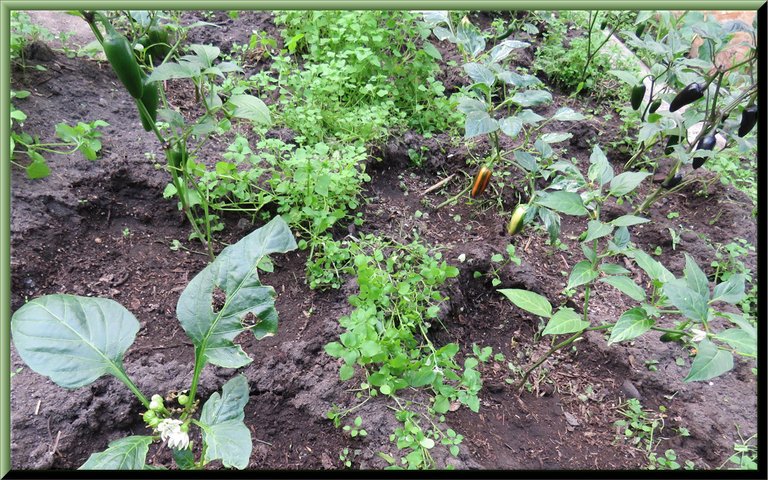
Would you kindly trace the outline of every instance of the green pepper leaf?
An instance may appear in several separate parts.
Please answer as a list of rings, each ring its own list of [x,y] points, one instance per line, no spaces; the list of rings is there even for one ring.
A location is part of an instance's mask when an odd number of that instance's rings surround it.
[[[648,317],[644,309],[639,307],[635,307],[623,313],[615,325],[612,329],[608,344],[616,343],[633,339],[647,332],[654,324],[654,320]]]
[[[182,327],[193,342],[197,355],[203,355],[208,362],[227,368],[239,368],[252,361],[233,340],[243,331],[251,330],[257,339],[274,334],[277,328],[277,313],[274,307],[275,292],[271,286],[262,285],[259,280],[257,267],[263,257],[273,253],[284,253],[298,248],[287,223],[279,216],[234,244],[226,247],[212,263],[192,279],[180,296],[177,306],[177,314]],[[214,292],[218,296],[223,305],[214,306]]]
[[[685,281],[681,279],[675,279],[675,280],[665,283],[663,287],[663,292],[672,304],[680,310],[682,314],[691,319],[700,322],[704,322],[708,320],[708,302],[698,293],[689,288]]]
[[[689,373],[684,380],[685,382],[696,381],[704,381],[718,376],[732,369],[733,367],[733,357],[731,353],[727,351],[719,349],[715,344],[705,338],[698,345],[697,354],[693,362]]]
[[[223,387],[221,396],[218,392],[213,393],[203,406],[199,422],[202,429],[203,441],[206,446],[204,459],[205,463],[215,460],[220,459],[225,467],[233,467],[241,469],[247,468],[252,448],[252,443],[250,431],[243,421],[244,417],[244,409],[249,397],[249,391],[246,378],[241,374],[229,380]]]
[[[724,342],[731,346],[738,354],[749,356],[757,356],[757,338],[741,328],[731,328],[718,333],[714,338]]]
[[[106,450],[92,454],[84,464],[77,469],[79,470],[139,470],[144,469],[149,446],[153,440],[153,436],[130,436],[111,442]]]
[[[561,191],[556,191],[547,194],[539,198],[536,203],[561,213],[578,216],[587,215],[588,212],[584,206],[581,197],[577,193]]]
[[[716,285],[711,302],[720,301],[724,301],[728,303],[735,304],[741,301],[745,296],[745,278],[743,274],[734,274],[727,281]]]
[[[572,308],[561,308],[551,317],[542,333],[544,335],[553,335],[579,332],[590,326],[589,322],[582,320],[582,317],[576,313]]]
[[[623,172],[613,178],[610,182],[609,194],[616,197],[619,197],[627,194],[636,188],[644,179],[650,175],[650,173],[642,172]]]
[[[622,275],[618,275],[614,276],[610,276],[602,278],[599,280],[616,288],[620,291],[634,300],[641,302],[645,300],[645,291],[630,278]]]
[[[589,220],[588,225],[586,236],[582,242],[585,243],[601,238],[608,235],[612,233],[614,228],[612,225],[606,224],[597,220]]]
[[[518,307],[536,315],[548,318],[551,316],[552,306],[546,298],[536,293],[520,289],[502,289],[497,290],[504,295]]]
[[[700,295],[705,301],[708,301],[710,296],[709,282],[706,276],[696,263],[695,261],[689,254],[685,253],[686,264],[684,270],[684,277],[689,288]]]
[[[573,268],[570,275],[566,289],[571,289],[583,285],[592,281],[598,276],[598,272],[594,269],[589,261],[584,260],[577,263]]]
[[[123,375],[122,362],[123,355],[133,342],[140,325],[131,313],[115,301],[108,299],[55,294],[33,299],[15,312],[11,321],[11,330],[14,344],[20,356],[31,369],[46,376],[62,387],[75,388],[89,384],[107,373],[119,376]]]

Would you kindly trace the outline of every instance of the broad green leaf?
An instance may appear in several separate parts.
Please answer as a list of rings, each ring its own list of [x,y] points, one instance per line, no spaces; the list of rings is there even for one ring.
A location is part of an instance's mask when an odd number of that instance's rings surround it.
[[[438,49],[431,43],[425,41],[423,45],[423,49],[425,53],[431,57],[439,61],[443,61],[442,56]]]
[[[185,449],[171,449],[171,453],[174,461],[180,470],[191,470],[196,469],[195,460],[195,454],[191,449],[187,448]]]
[[[457,109],[463,113],[468,114],[474,112],[483,112],[487,113],[488,107],[486,103],[482,101],[475,99],[467,97],[462,97],[459,101]]]
[[[521,167],[530,172],[535,172],[539,170],[538,162],[535,157],[529,153],[521,150],[515,150],[514,154],[515,160]]]
[[[598,276],[598,272],[594,270],[590,262],[585,260],[577,263],[573,268],[570,275],[566,289],[571,289],[583,285],[592,281]]]
[[[199,69],[188,63],[178,63],[168,62],[156,67],[155,68],[147,79],[147,83],[156,82],[160,82],[172,79],[182,79],[191,78],[199,75]]]
[[[613,237],[613,242],[609,241],[609,248],[614,251],[619,252],[623,252],[628,246],[630,241],[630,237],[629,233],[628,228],[624,226],[616,227]]]
[[[539,139],[544,142],[550,144],[554,143],[558,143],[569,139],[573,136],[571,133],[565,132],[549,132],[551,133],[546,133],[540,136]]]
[[[587,242],[581,244],[581,248],[584,255],[587,260],[591,263],[595,263],[597,260],[597,254],[596,250],[592,248]]]
[[[582,242],[590,242],[608,235],[613,231],[614,227],[611,225],[603,223],[598,220],[590,220],[588,223],[587,233],[585,238]]]
[[[590,156],[590,166],[588,170],[588,178],[593,182],[597,182],[601,187],[612,180],[614,176],[613,170],[605,155],[598,145],[595,145]]]
[[[471,79],[476,83],[481,83],[491,87],[494,85],[496,78],[495,74],[487,67],[478,63],[471,62],[464,65],[464,70]]]
[[[510,137],[516,138],[522,129],[522,122],[515,117],[507,117],[502,119],[498,122],[500,130],[505,134]],[[519,152],[515,151],[515,155]]]
[[[503,60],[515,49],[519,49],[531,46],[528,43],[511,39],[506,39],[492,48],[488,53],[488,55],[485,61],[488,63],[497,63]]]
[[[650,278],[665,283],[674,280],[674,276],[660,263],[641,250],[635,250],[633,253],[635,261],[640,268],[643,269]]]
[[[234,110],[232,112],[232,116],[249,120],[266,125],[271,125],[271,118],[269,110],[263,101],[251,95],[243,94],[231,96],[228,102],[234,106]]]
[[[708,301],[710,296],[709,283],[707,277],[688,253],[685,253],[686,264],[684,270],[684,275],[686,283],[691,290],[697,293],[706,301]]]
[[[220,53],[219,47],[213,45],[193,44],[188,47],[193,51],[194,51],[197,57],[202,63],[205,67],[209,67],[213,65],[213,61],[219,57]],[[186,59],[191,56],[185,56]]]
[[[609,222],[611,224],[618,227],[622,226],[626,227],[644,223],[651,221],[649,219],[637,216],[631,215],[623,215]]]
[[[92,454],[84,464],[77,469],[79,470],[140,470],[144,468],[149,447],[153,440],[153,436],[130,436],[111,442],[106,450]]]
[[[609,70],[608,73],[616,77],[623,82],[631,86],[635,86],[639,83],[639,79],[638,79],[636,74],[627,71],[621,70]]]
[[[337,358],[342,356],[346,350],[340,343],[336,342],[332,342],[325,345],[324,349],[327,354],[332,357]]]
[[[543,296],[532,292],[520,289],[502,289],[497,290],[504,295],[518,307],[529,312],[542,317],[549,318],[552,312],[552,307],[548,300]]]
[[[599,270],[608,275],[623,275],[631,273],[629,270],[616,264],[607,263],[603,263],[599,265]]]
[[[559,108],[551,118],[551,120],[558,121],[580,121],[586,118],[583,114],[579,113],[568,107]]]
[[[736,350],[737,353],[748,356],[757,356],[757,338],[741,328],[732,328],[721,332],[716,335],[715,338],[726,343]]]
[[[718,376],[732,369],[733,367],[733,357],[731,353],[727,351],[719,349],[715,344],[705,338],[698,344],[697,353],[692,364],[691,369],[684,381],[688,382],[693,381],[704,381]]]
[[[650,173],[642,172],[623,172],[613,178],[610,182],[609,194],[613,196],[618,197],[625,195],[635,189]]]
[[[242,375],[238,375],[224,384],[221,395],[217,392],[213,393],[203,406],[199,422],[202,429],[203,442],[206,446],[204,463],[220,459],[225,467],[233,467],[241,469],[247,468],[252,448],[251,432],[243,422],[244,416],[244,409],[249,397],[249,390],[246,378]]]
[[[533,125],[542,121],[546,119],[529,109],[524,109],[516,115],[520,120],[523,124],[529,124]]]
[[[607,283],[618,289],[620,291],[634,300],[641,302],[645,300],[645,291],[630,278],[622,275],[617,275],[615,276],[610,276],[599,279],[601,281]]]
[[[754,325],[749,321],[745,319],[743,315],[732,313],[725,312],[721,312],[720,314],[738,326],[743,330],[747,332],[752,338],[757,338],[757,332]]]
[[[499,125],[497,121],[491,117],[487,112],[479,111],[474,111],[466,114],[465,127],[465,139],[469,139],[481,135],[493,132],[499,129]]]
[[[456,38],[465,51],[469,53],[473,58],[478,56],[485,48],[486,44],[485,39],[479,30],[475,26],[470,23],[466,23],[462,21],[459,24],[456,31]]]
[[[574,333],[582,331],[590,326],[589,322],[583,320],[581,316],[576,313],[572,308],[561,308],[551,317],[542,333],[544,335],[552,335]]]
[[[682,314],[691,319],[700,322],[705,322],[708,318],[708,302],[696,292],[690,289],[684,280],[680,279],[675,279],[664,284],[663,288],[663,292],[672,304],[680,310]]]
[[[33,299],[15,312],[11,320],[11,331],[14,344],[20,356],[31,369],[50,378],[54,383],[67,388],[77,388],[91,383],[105,374],[121,375],[123,355],[133,342],[140,325],[131,313],[115,301],[109,299],[57,294]]]
[[[733,304],[740,302],[746,296],[745,291],[745,278],[743,274],[733,274],[728,280],[717,285],[714,289],[712,300],[712,302],[718,301],[722,301]]]
[[[275,253],[283,253],[296,249],[297,245],[287,223],[278,215],[271,221],[234,244],[226,247],[212,263],[192,279],[180,296],[177,306],[177,315],[183,328],[194,344],[198,355],[203,355],[209,363],[228,368],[238,368],[250,363],[251,359],[233,341],[242,331],[251,330],[257,339],[274,334],[277,328],[277,313],[274,307],[275,292],[271,286],[262,285],[259,280],[257,266],[263,257]],[[214,311],[214,292],[224,302]]]
[[[44,178],[50,175],[50,169],[47,164],[44,158],[38,153],[30,150],[26,153],[34,160],[29,164],[25,168],[28,179],[37,179]],[[33,153],[38,156],[41,160],[35,158],[32,154]]]
[[[635,307],[623,313],[611,331],[611,335],[608,341],[609,344],[630,340],[637,337],[650,330],[654,323],[653,319],[648,317],[645,311],[639,307]]]
[[[543,90],[526,90],[517,92],[511,99],[511,102],[524,107],[536,106],[552,102],[552,96],[550,92]]]
[[[550,241],[554,243],[560,236],[560,216],[551,210],[546,208],[538,208],[538,214],[549,235]]]
[[[560,191],[548,193],[546,196],[541,197],[535,202],[541,205],[561,213],[579,216],[588,214],[588,212],[584,206],[581,198],[577,193]]]

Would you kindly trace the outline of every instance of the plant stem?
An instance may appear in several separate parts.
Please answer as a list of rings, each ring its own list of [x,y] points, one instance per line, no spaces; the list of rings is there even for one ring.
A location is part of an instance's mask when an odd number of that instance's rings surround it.
[[[616,324],[607,324],[594,327],[589,327],[576,333],[567,339],[555,345],[547,352],[535,363],[530,367],[526,371],[523,375],[522,379],[517,386],[518,390],[522,389],[531,373],[549,358],[555,352],[571,344],[583,335],[587,331],[603,330],[608,328],[612,328]]]
[[[125,372],[121,364],[119,364],[117,369],[110,372],[114,376],[125,384],[136,396],[147,409],[149,408],[149,402],[146,398]]]

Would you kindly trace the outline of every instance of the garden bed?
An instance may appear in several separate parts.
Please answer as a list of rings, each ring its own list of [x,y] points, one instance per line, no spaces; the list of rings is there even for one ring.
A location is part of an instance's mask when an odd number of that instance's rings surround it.
[[[369,148],[361,225],[337,224],[332,234],[339,240],[371,233],[406,244],[417,237],[460,271],[441,288],[448,299],[430,330],[434,344],[458,343],[462,360],[472,354],[473,346],[492,347],[493,356],[478,366],[483,382],[477,414],[462,404],[445,415],[445,426],[464,436],[457,457],[438,445],[432,453],[438,466],[465,469],[640,469],[648,466],[648,453],[634,447],[614,421],[625,419],[626,399],[637,398],[652,418],[664,418],[655,453],[673,449],[681,464],[687,459],[700,469],[718,468],[734,453],[733,444],[757,432],[755,361],[737,358],[732,371],[706,382],[683,382],[693,359],[679,344],[658,342],[659,332],[652,332],[627,343],[607,345],[606,336],[596,330],[550,358],[522,392],[515,387],[519,378],[508,365],[529,366],[551,347],[549,337],[540,337],[540,318],[518,308],[496,291],[500,288],[529,290],[581,312],[580,298],[562,295],[571,269],[582,257],[577,237],[584,227],[575,217],[563,217],[560,250],[548,245],[546,232],[530,228],[512,238],[505,233],[508,216],[499,215],[498,203],[509,213],[516,203],[509,190],[498,200],[481,199],[433,209],[468,182],[461,174],[441,189],[422,193],[452,173],[468,169],[467,159],[490,147],[482,142],[470,146],[446,134],[426,135],[409,131]],[[48,158],[52,175],[40,180],[26,179],[23,169],[11,169],[11,311],[19,309],[27,300],[53,293],[108,297],[122,303],[142,325],[123,363],[142,392],[163,392],[188,386],[194,362],[192,344],[175,318],[176,302],[188,282],[209,263],[199,242],[187,241],[191,228],[174,200],[162,197],[170,175],[154,166],[163,153],[153,133],[143,131],[132,100],[106,63],[56,54],[43,71],[14,72],[12,89],[32,91],[22,106],[28,117],[23,129],[45,138],[59,121],[106,120],[101,158],[91,162],[79,156]],[[357,404],[353,388],[365,379],[359,371],[351,382],[339,381],[340,360],[326,354],[325,345],[340,338],[339,318],[352,312],[347,299],[358,287],[349,277],[339,289],[310,289],[306,280],[307,250],[273,255],[274,272],[262,274],[263,283],[274,286],[280,322],[277,334],[264,340],[244,339],[240,345],[255,361],[238,371],[246,376],[251,391],[244,418],[254,441],[248,469],[340,469],[350,460],[352,468],[379,469],[388,465],[379,452],[397,457],[399,451],[389,437],[399,425],[385,396],[374,397],[342,423],[360,415],[367,435],[353,437],[326,418],[333,405],[347,408]],[[123,436],[149,434],[141,416],[143,407],[118,380],[106,376],[87,386],[70,392],[31,370],[11,348],[11,460],[13,469],[72,469]],[[659,202],[645,215],[652,221],[633,227],[633,242],[680,277],[689,253],[709,275],[716,245],[742,239],[755,246],[758,238],[750,199],[739,190],[714,182],[703,196],[694,185]],[[559,106],[602,113],[566,127],[573,135],[562,153],[586,171],[594,142],[606,146],[620,131],[620,117],[586,96],[573,98],[553,87],[551,113]],[[222,14],[207,19],[223,28],[197,29],[191,43],[214,43],[225,51],[234,43],[244,44],[255,27],[278,37],[270,12],[248,12],[233,20]],[[633,303],[607,284],[596,284],[588,311],[593,322],[614,321]],[[235,374],[236,370],[210,366],[204,369],[199,394],[204,400]],[[218,239],[232,244],[256,228],[246,217],[227,216]],[[503,254],[511,242],[521,263],[504,265],[494,274],[493,254]],[[149,465],[169,465],[170,452],[155,442],[146,457]],[[168,92],[170,103],[183,106],[190,96],[181,82],[170,81]],[[631,212],[630,206],[607,202],[603,214],[612,219]],[[464,86],[458,72],[442,75],[448,93]],[[215,160],[228,143],[218,139],[206,145],[205,153]],[[617,173],[628,157],[603,147]],[[628,275],[644,286],[643,270],[627,260]],[[293,131],[279,129],[269,134],[290,141]],[[414,166],[412,151],[424,152],[421,166]],[[743,260],[756,273],[756,259],[753,252]],[[444,58],[459,57],[449,47],[441,46]],[[530,68],[532,58],[518,57],[519,65]],[[640,198],[657,186],[641,185]],[[184,248],[171,249],[174,239]]]

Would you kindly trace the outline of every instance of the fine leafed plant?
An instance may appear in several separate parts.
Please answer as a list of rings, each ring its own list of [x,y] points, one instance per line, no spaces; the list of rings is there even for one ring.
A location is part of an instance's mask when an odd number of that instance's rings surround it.
[[[238,369],[253,361],[233,340],[242,333],[249,330],[258,339],[273,335],[277,329],[278,316],[274,304],[275,290],[260,282],[257,270],[267,255],[295,250],[296,244],[288,225],[279,216],[227,248],[189,283],[179,298],[176,311],[180,324],[193,343],[195,363],[189,389],[164,395],[157,393],[148,398],[128,376],[123,366],[123,356],[130,347],[140,326],[135,317],[120,304],[110,299],[58,294],[43,296],[30,301],[15,312],[11,321],[13,343],[20,356],[30,368],[63,387],[73,389],[85,386],[108,374],[123,382],[136,396],[146,410],[142,415],[150,434],[133,435],[111,442],[106,450],[91,455],[81,469],[147,469],[146,458],[150,444],[159,439],[171,449],[175,463],[182,469],[200,469],[210,462],[220,460],[225,467],[247,468],[252,447],[251,434],[244,422],[244,410],[249,394],[246,378],[241,374],[224,383],[221,395],[215,391],[201,407],[196,393],[200,376],[206,364]],[[197,459],[190,435],[192,426],[199,430],[202,448]],[[223,306],[216,300],[224,293]]]

